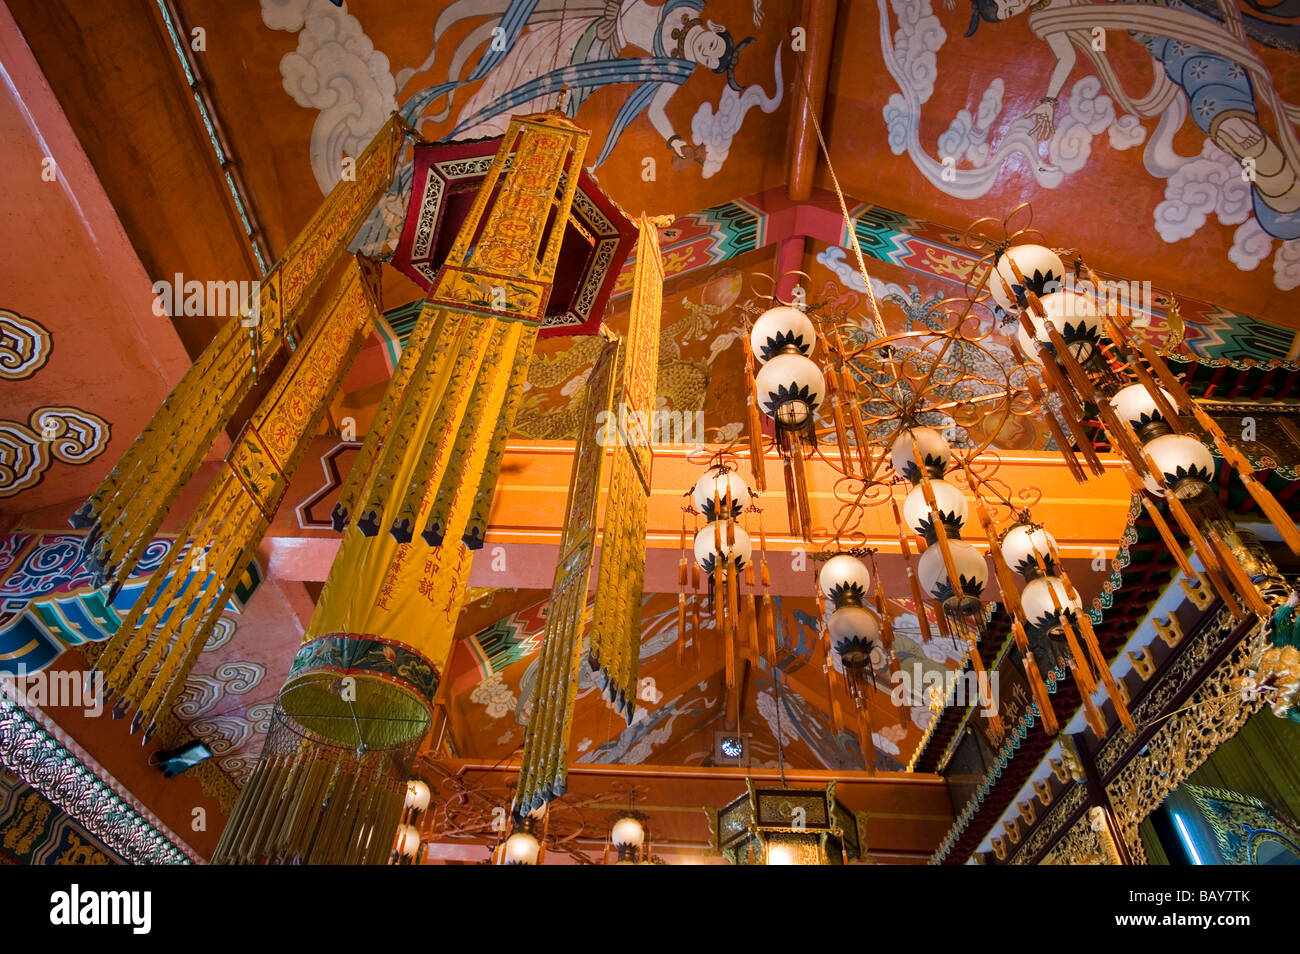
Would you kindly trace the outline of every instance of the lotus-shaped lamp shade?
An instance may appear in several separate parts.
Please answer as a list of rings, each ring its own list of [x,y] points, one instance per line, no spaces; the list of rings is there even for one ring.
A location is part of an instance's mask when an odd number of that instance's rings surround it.
[[[1008,567],[1029,579],[1042,575],[1034,552],[1040,555],[1049,573],[1054,572],[1055,562],[1059,552],[1055,539],[1044,529],[1026,524],[1017,524],[1008,531],[1001,542],[1000,549],[1001,554]]]
[[[728,548],[727,539],[728,529],[725,523],[714,521],[705,525],[696,535],[694,543],[694,554],[697,563],[704,572],[712,574],[718,557],[717,542],[720,531],[721,548],[726,555],[723,561],[724,573],[732,568],[740,571],[749,563],[752,556],[752,544],[746,532],[740,526],[733,526],[734,544]]]
[[[1070,599],[1061,580],[1053,575],[1032,580],[1027,584],[1022,592],[1020,600],[1026,621],[1035,629],[1049,634],[1061,631],[1060,614],[1053,600],[1053,593],[1056,601],[1066,610],[1068,616],[1077,616],[1084,610],[1081,601]]]
[[[881,630],[881,623],[874,611],[858,606],[844,606],[832,612],[828,624],[832,646],[839,655],[846,668],[868,668],[871,664],[871,654]]]
[[[643,844],[645,835],[644,828],[639,820],[631,816],[623,816],[616,820],[611,830],[611,842],[615,847],[628,846],[639,847]]]
[[[808,358],[815,350],[816,336],[814,325],[805,313],[793,307],[782,305],[767,310],[756,320],[751,330],[750,339],[753,354],[759,362],[764,363],[783,353],[796,352]]]
[[[698,480],[692,492],[692,497],[695,507],[705,516],[706,520],[714,520],[719,516],[715,509],[715,499],[721,502],[723,516],[730,510],[732,517],[738,517],[750,503],[751,496],[748,487],[736,472],[712,468]]]
[[[424,811],[429,805],[431,794],[427,783],[420,779],[416,778],[408,780],[405,801],[405,807],[416,811]]]
[[[503,854],[505,865],[531,865],[536,864],[540,850],[540,844],[532,833],[521,830],[513,833],[506,841]]]
[[[927,427],[918,427],[908,430],[902,430],[891,446],[891,464],[895,472],[914,484],[920,480],[920,471],[916,463],[912,443],[914,436],[930,478],[937,479],[943,477],[951,458],[951,449],[949,443],[938,430]]]
[[[1156,438],[1145,444],[1143,449],[1155,464],[1163,477],[1165,484],[1181,498],[1194,495],[1212,480],[1215,472],[1215,462],[1212,454],[1199,440],[1188,435],[1168,434]]]
[[[946,608],[956,611],[970,611],[977,607],[988,581],[989,573],[986,561],[983,555],[971,545],[960,540],[949,540],[949,547],[961,585],[955,588],[950,581],[941,548],[938,544],[930,545],[921,556],[917,569],[919,581],[924,591],[941,602]]]
[[[1103,326],[1094,299],[1071,291],[1059,291],[1042,296],[1040,301],[1046,316],[1061,335],[1074,358],[1082,365],[1098,352]],[[1054,352],[1044,319],[1031,311],[1025,311],[1034,329],[1034,338]],[[1021,350],[1029,359],[1041,363],[1037,347],[1021,324],[1018,331],[1018,340]]]
[[[806,424],[823,401],[825,393],[825,382],[821,371],[811,360],[799,354],[788,353],[777,355],[762,366],[755,379],[759,407],[766,415],[784,427],[799,428]]]
[[[818,578],[821,591],[835,607],[850,605],[860,606],[865,603],[871,580],[870,573],[866,566],[856,557],[849,554],[839,554],[828,559],[821,569]]]
[[[1048,248],[1035,244],[1020,244],[1006,249],[996,260],[996,275],[991,275],[988,283],[990,292],[995,302],[1008,312],[1016,312],[1026,307],[1027,303],[1025,292],[1027,288],[1040,296],[1060,289],[1065,276],[1065,268],[1059,256]],[[1024,277],[1026,284],[1022,285],[1011,265],[1012,260]],[[1011,295],[1008,295],[1002,279],[1011,289]]]
[[[930,484],[939,513],[939,517],[949,535],[959,534],[968,516],[968,504],[963,494],[944,480],[931,480]],[[905,499],[903,510],[904,521],[916,533],[930,541],[936,536],[933,524],[934,517],[925,499],[923,486],[917,484]]]
[[[1168,433],[1168,425],[1151,394],[1143,384],[1131,384],[1117,392],[1110,400],[1111,404],[1118,416],[1127,421],[1142,440],[1154,439],[1158,434],[1150,432],[1155,428],[1162,433]],[[1160,392],[1171,407],[1176,407],[1173,397],[1161,387]]]

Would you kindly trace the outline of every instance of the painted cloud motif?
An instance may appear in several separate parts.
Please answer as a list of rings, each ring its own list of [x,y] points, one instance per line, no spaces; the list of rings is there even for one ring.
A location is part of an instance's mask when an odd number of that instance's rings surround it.
[[[326,194],[341,177],[343,156],[357,157],[396,108],[396,86],[387,57],[376,49],[356,18],[325,0],[262,0],[263,21],[274,29],[299,30],[297,50],[282,57],[280,67],[284,89],[301,106],[319,110],[311,140],[311,166],[322,192]]]
[[[1251,271],[1274,252],[1274,285],[1286,291],[1300,284],[1300,152],[1288,113],[1279,119],[1275,92],[1252,47],[1208,12],[1201,23],[1190,7],[1175,0],[1165,5],[1149,5],[1148,32],[1137,36],[1155,66],[1155,81],[1149,96],[1138,97],[1125,90],[1108,62],[1105,45],[1084,51],[1099,75],[1086,75],[1066,91],[1065,84],[1080,57],[1070,31],[1125,29],[1123,7],[1047,0],[1032,5],[976,3],[970,37],[982,18],[997,23],[1030,10],[1028,26],[1056,57],[1056,68],[1043,79],[1046,95],[1036,108],[1006,126],[994,148],[986,140],[1002,109],[1003,79],[995,78],[986,89],[974,118],[967,109],[959,110],[937,142],[934,156],[920,140],[922,107],[931,99],[939,79],[937,55],[948,39],[928,0],[876,0],[882,24],[897,22],[892,34],[882,29],[882,58],[898,88],[882,111],[893,154],[907,154],[917,169],[941,191],[963,199],[980,198],[992,189],[1005,162],[1019,154],[1041,188],[1055,188],[1088,165],[1095,139],[1104,133],[1113,150],[1126,150],[1147,142],[1142,160],[1149,175],[1166,180],[1165,200],[1154,210],[1155,229],[1168,244],[1191,239],[1214,214],[1223,225],[1240,225],[1227,258],[1240,269]],[[1184,156],[1174,148],[1174,139],[1190,121],[1205,135],[1200,155]],[[1282,124],[1275,136],[1259,116],[1266,109]],[[1275,46],[1248,14],[1254,40]],[[1141,120],[1158,119],[1150,135]],[[1047,158],[1040,157],[1039,141],[1047,141]]]

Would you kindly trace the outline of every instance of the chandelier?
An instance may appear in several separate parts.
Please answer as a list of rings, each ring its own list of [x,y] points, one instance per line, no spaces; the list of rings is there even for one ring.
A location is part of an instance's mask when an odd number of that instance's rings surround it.
[[[915,328],[889,333],[860,256],[871,314],[866,319],[845,320],[795,294],[790,302],[769,295],[769,308],[748,307],[749,461],[757,487],[766,487],[765,460],[774,455],[782,465],[789,524],[794,536],[814,545],[820,568],[814,585],[826,608],[823,641],[861,715],[879,668],[895,666],[892,627],[864,517],[872,507],[890,508],[923,641],[931,639],[931,617],[941,636],[965,642],[965,660],[982,679],[981,634],[992,615],[986,601],[993,575],[1040,715],[1049,734],[1058,730],[1045,683],[1061,667],[1073,673],[1090,726],[1103,738],[1109,729],[1092,696],[1104,687],[1120,724],[1136,729],[1053,535],[1031,512],[1042,491],[1006,484],[994,445],[1003,426],[1016,417],[1034,416],[1045,422],[1065,465],[1080,484],[1105,472],[1101,454],[1115,454],[1185,576],[1205,581],[1234,613],[1268,617],[1287,591],[1267,555],[1236,527],[1209,490],[1216,468],[1211,442],[1288,545],[1300,554],[1300,532],[1216,423],[1194,402],[1126,306],[1078,255],[1041,245],[1028,228],[1012,230],[1007,219],[1000,241],[981,235],[979,221],[966,234],[983,256],[970,270],[966,295],[939,301]],[[832,475],[834,508],[828,524],[813,517],[807,468],[813,462]],[[748,536],[722,535],[720,525],[703,551],[747,556]],[[1162,511],[1166,510],[1205,570],[1196,570]],[[1015,326],[1014,341],[1002,343],[998,325]],[[995,738],[1003,731],[995,713],[988,724]],[[868,722],[862,737],[864,755],[871,752]]]

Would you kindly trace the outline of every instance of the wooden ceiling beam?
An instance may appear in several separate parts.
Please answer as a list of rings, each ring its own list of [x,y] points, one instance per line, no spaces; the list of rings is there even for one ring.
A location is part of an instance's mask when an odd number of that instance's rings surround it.
[[[213,151],[171,45],[155,13],[153,0],[125,0],[113,4],[81,3],[68,0],[9,0],[8,6],[93,167],[150,279],[170,281],[175,273],[201,281],[255,278],[259,276]],[[188,352],[194,356],[207,344],[219,322],[213,318],[187,317],[173,323]]]
[[[702,807],[720,808],[744,793],[747,777],[760,786],[777,787],[784,781],[793,787],[817,787],[835,780],[837,796],[850,810],[866,811],[868,850],[890,860],[929,856],[952,824],[952,808],[945,781],[936,775],[879,771],[872,775],[855,771],[798,769],[787,766],[783,770],[755,767],[594,764],[580,763],[568,767],[568,792],[562,801],[585,805],[584,811],[596,824],[591,834],[604,834],[598,817],[602,808],[612,812],[626,802],[626,787],[632,783],[639,791],[635,807],[649,816],[649,826],[658,841],[705,845],[709,841],[708,822]],[[437,758],[438,774],[472,779],[475,786],[503,804],[509,803],[510,786],[519,770],[518,760],[497,760]],[[422,773],[430,771],[426,760],[421,763]],[[594,796],[602,799],[597,805],[587,801]]]
[[[484,551],[471,570],[471,586],[549,589],[552,582],[573,453],[573,444],[556,441],[513,441],[507,446]],[[1103,575],[1088,568],[1097,557],[1114,558],[1127,522],[1130,494],[1116,456],[1102,455],[1106,474],[1080,487],[1062,466],[1056,452],[1002,452],[998,478],[1011,488],[1036,487],[1044,496],[1033,512],[1054,534],[1074,576],[1099,586]],[[682,492],[693,485],[701,468],[690,459],[690,446],[656,447],[647,531],[646,592],[677,592]],[[297,580],[323,580],[339,545],[339,535],[326,529],[303,530],[295,505],[321,490],[321,471],[309,465],[301,468],[263,544],[273,577]],[[809,545],[790,533],[779,481],[773,483],[764,499],[763,520],[773,594],[808,594],[812,577],[793,552]],[[808,462],[809,491],[815,525],[828,527],[841,504],[834,491],[838,473],[828,464],[815,459]],[[897,529],[887,505],[866,508],[859,527],[863,545],[878,547],[883,554],[899,553]],[[882,583],[891,594],[908,592],[900,559],[884,559],[881,564]],[[336,441],[327,438],[314,444],[308,459],[318,456]],[[774,451],[767,473],[780,474]],[[331,501],[325,497],[315,509],[326,514]],[[751,519],[750,535],[757,539],[757,528]],[[978,550],[988,546],[972,539]]]
[[[791,200],[802,201],[810,199],[820,146],[812,116],[820,123],[829,80],[831,55],[836,31],[837,0],[805,0],[802,24],[806,31],[806,48],[798,61],[802,69],[803,81],[795,83],[791,116],[790,150],[788,157],[788,195]]]

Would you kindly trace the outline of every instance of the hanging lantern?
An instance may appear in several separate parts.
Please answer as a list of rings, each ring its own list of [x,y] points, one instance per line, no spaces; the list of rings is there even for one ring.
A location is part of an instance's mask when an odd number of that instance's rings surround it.
[[[871,579],[869,570],[858,558],[849,554],[839,554],[830,558],[823,566],[819,574],[819,584],[822,592],[835,607],[864,605]]]
[[[825,397],[825,382],[822,372],[812,361],[798,353],[778,354],[762,366],[755,379],[760,409],[781,427],[792,430],[803,428],[809,423]]]
[[[1166,434],[1146,443],[1142,449],[1154,463],[1165,483],[1180,499],[1186,499],[1195,495],[1212,481],[1215,470],[1214,457],[1201,441],[1188,435]],[[1163,491],[1156,487],[1154,492],[1163,497]]]
[[[692,500],[697,510],[709,521],[718,519],[718,514],[715,510],[715,501],[721,501],[723,517],[729,512],[732,518],[739,517],[750,503],[751,497],[750,491],[738,474],[722,466],[712,468],[696,482],[692,494]]]
[[[1150,391],[1140,383],[1124,387],[1111,398],[1110,402],[1116,413],[1132,427],[1141,441],[1146,442],[1172,432],[1170,426],[1164,418]],[[1176,407],[1174,397],[1161,387],[1160,391],[1169,407]]]
[[[338,525],[345,534],[273,713],[283,722],[285,746],[298,736],[292,752],[269,739],[214,854],[214,860],[244,863],[298,857],[305,863],[356,863],[367,860],[370,843],[389,849],[388,839],[364,839],[367,829],[402,811],[411,761],[430,727],[442,669],[448,661],[474,553],[481,547],[507,441],[514,425],[536,336],[547,321],[551,291],[574,278],[559,269],[560,252],[574,202],[589,134],[556,112],[512,119],[416,321],[423,347],[409,341],[339,497]],[[305,822],[287,836],[273,824],[284,806],[302,801]],[[643,354],[641,337],[627,360],[656,366],[653,336]],[[603,566],[633,572],[613,551],[607,526]],[[593,631],[620,640],[639,627],[596,625]],[[339,770],[320,783],[313,774],[326,758],[339,760]],[[630,487],[613,495],[625,511],[639,494]],[[499,281],[507,289],[503,303],[484,293]],[[660,257],[638,254],[637,269],[651,268]],[[640,561],[635,596],[622,604],[640,610]],[[650,285],[633,281],[650,296],[662,278]],[[641,395],[628,389],[624,400],[637,405]],[[577,238],[592,253],[590,235]],[[652,376],[644,393],[655,394]]]
[[[1042,296],[1039,300],[1046,317],[1060,333],[1071,354],[1081,366],[1100,353],[1100,342],[1103,332],[1103,322],[1092,298],[1071,291],[1057,291]],[[1034,339],[1031,340],[1023,324],[1018,329],[1017,338],[1022,352],[1031,360],[1041,363],[1035,341],[1043,344],[1054,353],[1044,318],[1031,309],[1026,313],[1034,329]]]
[[[931,480],[930,485],[938,511],[938,517],[949,535],[957,537],[965,524],[968,514],[968,504],[964,495],[955,487],[943,480]],[[911,529],[932,544],[935,539],[934,516],[925,498],[923,486],[918,485],[905,498],[903,511],[904,519]]]
[[[429,786],[421,779],[416,778],[408,781],[404,806],[408,811],[421,812],[428,808],[431,796]]]
[[[526,830],[517,830],[506,840],[501,856],[503,865],[536,865],[540,851],[540,843],[534,834]]]
[[[729,528],[725,523],[720,526],[716,520],[705,525],[696,535],[694,545],[694,553],[697,564],[706,574],[712,574],[719,554],[717,547],[720,537],[722,550],[725,555],[721,563],[724,572],[733,567],[737,570],[742,570],[750,562],[752,555],[752,544],[748,535],[743,528],[733,525]],[[729,532],[733,534],[734,543],[729,545],[727,541]]]
[[[414,859],[418,853],[421,840],[420,832],[415,826],[409,824],[400,826],[397,836],[395,850],[396,854],[402,859]]]
[[[1041,297],[1047,294],[1060,289],[1065,278],[1065,267],[1058,255],[1050,249],[1038,244],[1024,244],[1010,247],[997,256],[995,260],[996,275],[990,278],[988,286],[994,301],[1008,312],[1016,312],[1027,307],[1026,289]],[[1024,277],[1025,285],[1021,284],[1011,264],[1012,260]]]
[[[865,815],[852,813],[836,796],[834,781],[822,788],[758,788],[748,779],[748,791],[719,810],[711,827],[714,849],[733,864],[840,865],[869,858],[865,837]],[[793,824],[796,817],[801,818],[801,825]]]
[[[792,533],[810,540],[811,515],[804,458],[814,451],[817,441],[813,424],[816,414],[826,402],[843,437],[843,412],[832,393],[839,387],[836,368],[830,370],[829,392],[827,377],[809,357],[817,347],[818,329],[808,315],[798,309],[780,304],[761,314],[745,340],[746,377],[752,381],[753,390],[747,400],[751,468],[760,491],[766,484],[760,412],[776,422],[776,440],[785,477],[785,492]],[[848,445],[842,441],[839,449],[844,453]]]
[[[1050,574],[1054,573],[1059,552],[1055,539],[1044,529],[1025,523],[1014,525],[1003,537],[1000,547],[1001,554],[1008,567],[1031,580],[1042,575],[1035,554],[1040,555]]]
[[[618,854],[616,864],[637,864],[641,847],[645,843],[646,831],[640,817],[634,813],[627,813],[616,819],[611,829],[610,839]]]
[[[752,352],[759,363],[764,363],[781,354],[793,353],[808,357],[814,352],[816,344],[816,333],[814,325],[805,313],[793,307],[784,305],[769,309],[756,320],[750,334]]]
[[[881,631],[881,623],[875,612],[862,606],[846,605],[836,609],[831,615],[828,624],[832,646],[839,655],[846,670],[864,672],[872,666],[872,654]]]
[[[1070,619],[1076,618],[1084,609],[1080,600],[1070,598],[1061,580],[1054,576],[1033,578],[1025,587],[1020,598],[1026,621],[1034,629],[1052,636],[1058,636],[1062,633],[1061,611],[1056,608],[1058,603]]]
[[[928,474],[931,478],[937,480],[942,478],[951,459],[951,446],[938,430],[927,427],[917,427],[902,431],[891,446],[891,465],[896,473],[916,485],[920,479],[920,471],[914,458],[913,438],[920,451]]]
[[[938,599],[949,612],[968,613],[978,608],[989,577],[988,567],[984,557],[976,548],[961,540],[953,539],[947,543],[959,578],[960,586],[955,588],[951,583],[940,546],[936,544],[929,546],[918,561],[918,576],[922,587],[928,594]]]

